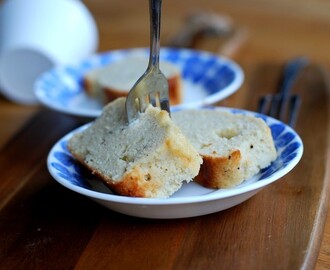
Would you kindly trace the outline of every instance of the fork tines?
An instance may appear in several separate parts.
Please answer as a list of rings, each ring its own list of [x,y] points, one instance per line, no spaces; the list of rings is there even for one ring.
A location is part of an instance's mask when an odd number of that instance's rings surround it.
[[[300,96],[296,95],[292,95],[288,96],[281,94],[275,95],[267,95],[262,97],[259,101],[258,112],[265,114],[278,119],[286,123],[293,128],[296,122],[299,108],[301,101]]]
[[[153,105],[154,107],[158,107],[162,109],[160,110],[165,110],[170,113],[170,107],[168,97],[168,95],[162,91],[156,92],[158,91],[155,91],[150,93],[148,94],[150,95],[146,96],[146,104],[143,106],[144,110],[149,103]],[[141,104],[140,102],[140,107],[142,107]]]
[[[127,116],[129,123],[136,119],[139,112],[144,112],[150,104],[155,107],[157,107],[161,109],[162,110],[166,110],[170,115],[170,108],[169,97],[167,91],[162,90],[160,91],[154,91],[147,93],[144,95],[140,95],[139,96],[138,91],[132,91],[127,98],[126,103],[126,110]]]

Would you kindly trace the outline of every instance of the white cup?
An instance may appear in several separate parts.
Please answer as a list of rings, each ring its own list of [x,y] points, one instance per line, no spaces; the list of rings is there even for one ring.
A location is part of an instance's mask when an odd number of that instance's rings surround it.
[[[33,88],[34,83],[38,76],[45,71],[56,65],[71,64],[80,61],[97,50],[98,44],[98,32],[94,19],[89,11],[80,0],[6,0],[0,7],[0,92],[9,99],[15,102],[25,104],[32,104],[37,103]]]

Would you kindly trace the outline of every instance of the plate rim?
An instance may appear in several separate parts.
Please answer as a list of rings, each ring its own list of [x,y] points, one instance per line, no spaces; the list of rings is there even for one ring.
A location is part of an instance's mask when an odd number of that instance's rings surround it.
[[[78,68],[87,63],[88,62],[93,62],[102,57],[112,54],[138,53],[150,49],[146,47],[139,47],[135,48],[117,49],[96,53],[74,64],[58,65],[42,73],[37,79],[34,85],[34,94],[39,103],[58,112],[83,117],[98,117],[101,113],[102,109],[93,109],[85,108],[82,110],[78,110],[75,108],[61,106],[56,103],[52,102],[44,96],[44,92],[41,86],[44,79],[52,73],[64,72],[65,69],[70,68]],[[233,82],[229,85],[215,93],[206,97],[201,100],[188,103],[183,103],[171,106],[171,107],[180,109],[197,108],[217,102],[222,100],[238,91],[244,82],[245,76],[243,69],[237,62],[227,57],[210,52],[201,50],[185,48],[161,47],[161,52],[166,53],[173,51],[179,51],[180,53],[193,54],[197,54],[206,57],[214,57],[230,66],[235,75]],[[90,97],[91,101],[95,101]]]
[[[97,191],[88,189],[71,184],[69,181],[59,178],[51,166],[51,159],[57,147],[60,147],[60,143],[73,135],[73,133],[77,132],[87,127],[91,123],[88,123],[71,131],[57,141],[52,147],[47,158],[47,163],[48,171],[57,182],[69,189],[85,196],[98,200],[102,200],[113,203],[136,205],[149,205],[147,206],[158,205],[181,205],[213,201],[234,197],[246,193],[255,191],[265,187],[270,184],[280,179],[294,168],[302,158],[304,147],[302,139],[295,130],[284,123],[271,117],[252,111],[227,107],[223,107],[207,106],[209,107],[197,108],[198,110],[211,109],[221,110],[242,113],[259,117],[266,119],[272,124],[282,124],[288,132],[292,132],[295,136],[295,140],[301,145],[297,150],[297,154],[286,167],[276,172],[264,179],[261,179],[248,185],[241,187],[234,187],[226,190],[230,194],[218,193],[219,190],[223,191],[224,189],[215,190],[208,194],[184,197],[166,198],[143,198],[131,197],[113,194],[104,193]]]

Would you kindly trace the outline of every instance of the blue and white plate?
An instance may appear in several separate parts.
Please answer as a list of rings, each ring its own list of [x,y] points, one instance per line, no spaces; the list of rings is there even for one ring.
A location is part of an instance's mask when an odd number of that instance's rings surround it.
[[[172,107],[181,108],[192,108],[212,104],[229,96],[239,89],[244,79],[244,75],[241,68],[234,62],[226,58],[205,52],[186,49],[181,49],[161,48],[160,59],[174,64],[180,69],[183,81],[183,103]],[[95,99],[86,95],[82,83],[82,78],[85,73],[94,68],[104,66],[127,57],[134,56],[148,56],[150,50],[145,48],[136,49],[116,50],[96,55],[75,66],[67,66],[55,68],[43,74],[37,81],[35,85],[35,93],[38,100],[47,107],[66,113],[79,116],[90,117],[96,117],[101,114],[102,104]]]
[[[86,125],[68,134],[57,142],[51,150],[48,157],[48,168],[50,173],[60,184],[73,191],[89,197],[104,206],[115,211],[129,215],[148,218],[157,218],[161,219],[190,217],[203,215],[220,211],[234,206],[243,202],[251,197],[264,187],[279,179],[292,170],[302,157],[303,149],[303,144],[298,134],[291,128],[279,121],[269,117],[252,112],[241,110],[225,108],[218,108],[212,107],[202,109],[216,109],[230,111],[234,113],[251,115],[262,118],[269,126],[271,129],[277,151],[277,159],[268,167],[262,170],[256,175],[236,187],[228,189],[211,189],[205,188],[196,183],[192,182],[184,184],[179,191],[169,198],[165,199],[149,198],[138,198],[115,195],[108,188],[104,186],[101,180],[95,178],[89,173],[72,157],[67,148],[67,143],[69,139],[74,133],[88,127]]]

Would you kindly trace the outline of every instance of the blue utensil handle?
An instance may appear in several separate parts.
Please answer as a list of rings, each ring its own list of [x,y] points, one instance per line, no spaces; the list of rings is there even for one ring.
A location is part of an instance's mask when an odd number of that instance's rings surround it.
[[[287,63],[284,69],[283,74],[283,75],[279,89],[279,93],[285,96],[288,96],[299,74],[304,67],[306,67],[309,62],[308,58],[306,57],[300,57],[292,60]]]

